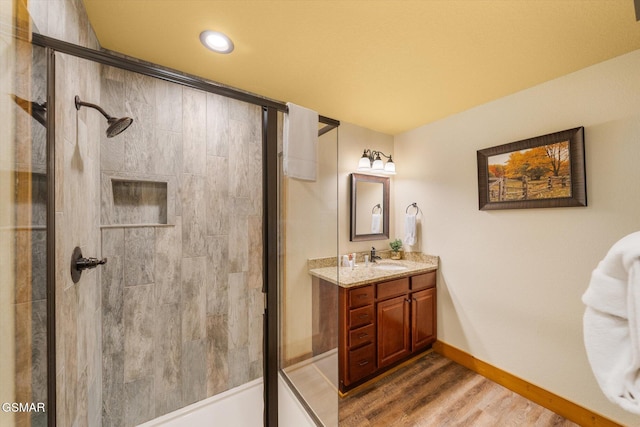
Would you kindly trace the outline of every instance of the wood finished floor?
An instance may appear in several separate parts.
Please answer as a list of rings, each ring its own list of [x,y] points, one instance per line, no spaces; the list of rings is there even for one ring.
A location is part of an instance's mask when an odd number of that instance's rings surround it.
[[[432,351],[409,366],[404,367],[384,378],[340,400],[339,405],[339,427],[370,427],[423,426],[431,427],[454,426],[492,427],[515,426],[539,427],[546,426],[576,426],[578,425],[548,410],[448,359]]]

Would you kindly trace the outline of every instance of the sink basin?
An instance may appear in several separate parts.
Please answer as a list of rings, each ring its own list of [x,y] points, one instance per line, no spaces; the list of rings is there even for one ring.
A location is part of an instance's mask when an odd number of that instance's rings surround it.
[[[381,270],[390,271],[403,271],[409,269],[405,266],[400,264],[375,264],[374,268]]]

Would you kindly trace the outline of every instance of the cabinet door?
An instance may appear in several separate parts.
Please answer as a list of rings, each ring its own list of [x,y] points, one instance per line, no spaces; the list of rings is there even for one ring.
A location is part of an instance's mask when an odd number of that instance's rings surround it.
[[[378,369],[401,359],[410,354],[411,350],[411,344],[409,330],[409,315],[410,305],[406,295],[394,298],[377,303],[378,353]]]
[[[436,340],[436,288],[431,288],[411,294],[412,316],[412,349],[413,351],[432,343]]]

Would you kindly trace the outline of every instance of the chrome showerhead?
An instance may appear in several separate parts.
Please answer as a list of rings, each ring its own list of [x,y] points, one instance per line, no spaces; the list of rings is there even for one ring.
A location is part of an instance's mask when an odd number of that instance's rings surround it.
[[[129,117],[117,118],[111,116],[105,112],[102,108],[97,105],[81,101],[79,96],[75,96],[75,105],[77,110],[84,106],[96,109],[106,118],[109,126],[106,131],[106,135],[109,139],[121,133],[129,127],[133,123],[133,119]]]

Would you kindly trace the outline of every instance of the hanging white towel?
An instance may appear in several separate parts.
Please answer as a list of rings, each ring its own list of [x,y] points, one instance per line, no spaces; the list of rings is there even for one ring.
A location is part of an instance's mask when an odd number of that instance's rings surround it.
[[[318,133],[318,113],[312,110],[297,105],[292,103],[287,103],[288,111],[284,118],[283,141],[283,173],[288,177],[311,181],[315,181],[317,174],[317,155]]]
[[[405,214],[405,237],[403,243],[410,246],[415,244],[416,240],[416,214]]]
[[[378,234],[382,233],[382,215],[380,214],[371,214],[371,234]]]
[[[378,234],[382,233],[381,224],[382,220],[381,219],[382,215],[379,213],[373,213],[372,215],[371,230],[371,234]]]
[[[614,244],[592,274],[589,287],[581,299],[587,305],[583,320],[585,345],[589,362],[600,387],[608,399],[630,412],[640,415],[640,231],[624,237]]]

